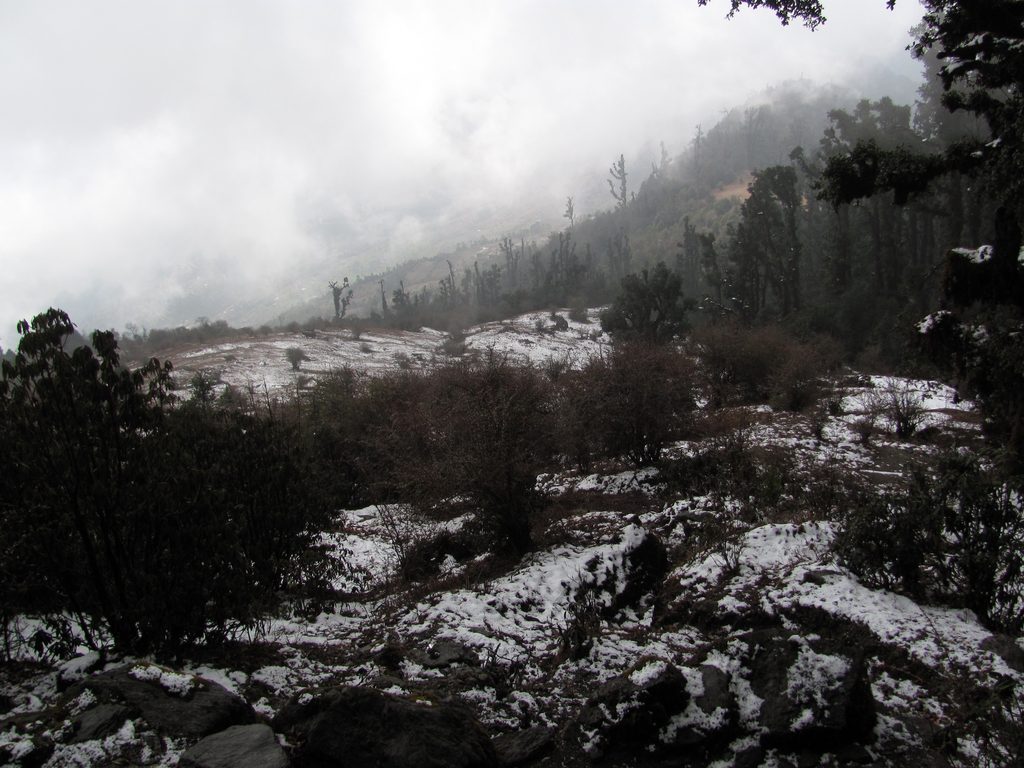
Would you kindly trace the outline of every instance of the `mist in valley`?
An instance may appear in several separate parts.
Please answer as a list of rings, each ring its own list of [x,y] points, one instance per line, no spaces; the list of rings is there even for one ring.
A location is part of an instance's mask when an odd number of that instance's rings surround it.
[[[400,263],[511,234],[540,240],[564,225],[565,199],[573,195],[578,218],[613,207],[605,169],[622,153],[638,184],[664,145],[672,157],[686,152],[699,124],[708,129],[730,108],[758,102],[768,87],[795,80],[806,90],[835,85],[849,96],[913,101],[922,68],[904,50],[921,11],[917,3],[834,5],[827,24],[812,32],[798,24],[782,27],[771,12],[746,10],[727,21],[727,5],[654,0],[637,4],[454,3],[306,4],[299,8],[271,2],[224,4],[0,3],[0,254],[0,345],[15,346],[14,323],[52,305],[67,309],[81,328],[192,324],[199,317],[249,324],[271,323],[299,312],[331,314],[328,280],[378,273]]]

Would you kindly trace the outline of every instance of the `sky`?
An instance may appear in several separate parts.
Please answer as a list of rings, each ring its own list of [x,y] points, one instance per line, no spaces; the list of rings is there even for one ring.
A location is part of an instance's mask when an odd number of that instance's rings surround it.
[[[372,270],[358,259],[366,244],[386,240],[391,263],[415,251],[439,222],[456,222],[473,210],[561,204],[588,173],[602,177],[617,154],[664,140],[671,153],[682,152],[697,123],[711,124],[721,112],[773,84],[792,79],[853,84],[866,72],[884,70],[915,79],[919,70],[906,51],[909,28],[922,17],[919,4],[902,0],[889,12],[883,0],[825,0],[828,23],[814,32],[797,25],[782,27],[770,12],[746,10],[726,21],[727,0],[698,9],[696,0],[334,0],[113,1],[0,0],[0,346],[15,346],[14,323],[52,306],[61,306],[82,328],[168,325],[192,322],[197,305],[210,317],[225,316],[226,294],[258,295],[326,258],[341,269]]]

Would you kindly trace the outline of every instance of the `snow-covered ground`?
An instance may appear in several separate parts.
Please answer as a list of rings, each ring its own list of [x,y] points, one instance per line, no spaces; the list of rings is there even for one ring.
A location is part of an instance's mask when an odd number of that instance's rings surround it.
[[[175,353],[170,356],[178,382],[184,386],[197,371],[211,371],[222,385],[274,395],[291,393],[313,381],[320,374],[345,368],[372,373],[408,368],[421,368],[449,358],[443,347],[449,335],[436,330],[424,328],[417,331],[381,329],[363,330],[357,333],[347,330],[317,330],[310,335],[300,332],[275,334],[265,337],[233,341]],[[608,348],[609,337],[600,330],[599,309],[589,310],[587,323],[568,319],[568,310],[558,311],[568,328],[557,330],[549,312],[532,312],[508,320],[492,322],[472,327],[465,332],[465,355],[483,354],[490,350],[517,360],[541,364],[551,361],[579,365]],[[286,358],[286,351],[292,348],[300,349],[305,358],[296,372]]]
[[[1024,645],[1019,638],[997,638],[969,611],[916,603],[906,596],[865,586],[836,559],[832,545],[840,522],[795,509],[787,520],[767,519],[766,509],[749,514],[749,501],[708,493],[681,495],[656,467],[616,467],[599,472],[552,471],[539,477],[537,487],[559,511],[545,519],[538,550],[514,565],[500,564],[486,552],[465,560],[446,557],[431,580],[403,585],[398,576],[403,546],[416,539],[459,532],[468,520],[426,521],[404,506],[344,511],[335,532],[322,535],[342,564],[333,601],[302,605],[267,619],[261,633],[262,655],[247,661],[225,657],[185,666],[179,675],[142,663],[137,674],[187,692],[191,673],[201,675],[246,698],[260,715],[269,718],[293,695],[324,685],[363,685],[416,701],[462,700],[493,733],[570,722],[604,682],[623,676],[638,690],[679,667],[692,700],[661,733],[669,741],[687,730],[726,728],[726,710],[702,711],[697,705],[710,669],[720,674],[735,705],[734,727],[747,734],[720,748],[718,765],[729,765],[763,735],[764,700],[755,693],[751,638],[769,626],[789,640],[793,659],[785,693],[806,708],[793,729],[809,725],[861,656],[878,717],[865,758],[879,765],[907,765],[939,754],[932,740],[946,738],[943,759],[954,765],[984,765],[983,735],[966,727],[959,691],[1005,690],[1011,698],[1024,696]],[[978,439],[974,406],[940,383],[894,378],[849,376],[831,396],[839,406],[801,415],[750,407],[731,432],[714,439],[783,454],[801,473],[830,468],[879,482],[896,481],[910,462],[935,450],[927,440],[897,441],[880,400],[890,393],[905,395],[922,411],[921,425],[966,440]],[[300,345],[309,357],[304,376],[347,365],[371,372],[436,360],[443,335],[426,330],[415,333],[321,333],[199,350],[175,361],[179,371],[216,365],[224,382],[241,385],[260,374],[270,390],[296,386],[283,349]],[[539,362],[554,358],[581,361],[602,351],[605,341],[594,324],[570,323],[568,331],[537,333],[537,320],[550,324],[547,313],[533,313],[508,322],[486,324],[466,335],[468,349],[491,349]],[[46,765],[100,766],[128,748],[150,743],[143,763],[173,765],[185,744],[168,738],[154,747],[142,721],[132,720],[105,741],[57,748]],[[57,670],[40,669],[0,680],[0,694],[11,702],[2,719],[44,711],[57,697]],[[39,735],[0,724],[0,748],[16,760]],[[662,551],[667,563],[657,585],[644,582],[644,564]],[[671,445],[669,458],[693,457],[713,441]],[[725,531],[709,545],[697,533],[711,520]],[[878,421],[869,441],[857,425],[868,415]],[[783,764],[770,748],[761,764]],[[597,735],[578,754],[597,748]]]

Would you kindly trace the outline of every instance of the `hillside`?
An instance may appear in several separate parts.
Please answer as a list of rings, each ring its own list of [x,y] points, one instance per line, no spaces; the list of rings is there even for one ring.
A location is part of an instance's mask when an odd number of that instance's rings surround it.
[[[362,372],[373,371],[380,372],[427,367],[459,354],[480,355],[490,351],[539,365],[551,360],[575,359],[578,363],[598,353],[611,342],[601,330],[598,318],[599,310],[590,310],[584,322],[568,319],[568,310],[562,310],[559,315],[567,327],[559,331],[550,312],[536,312],[472,327],[455,339],[447,334],[426,327],[414,332],[371,327],[365,330],[320,330],[304,332],[274,332],[267,336],[203,346],[169,350],[166,357],[173,365],[179,385],[185,386],[196,372],[209,371],[218,384],[243,390],[268,391],[276,396],[289,395],[298,386],[304,388],[314,386],[318,374],[348,368]],[[304,357],[299,370],[293,370],[286,358],[287,349],[301,349]]]
[[[856,488],[897,491],[951,447],[970,452],[980,445],[979,417],[972,405],[938,382],[846,373],[823,380],[818,402],[799,414],[764,406],[709,407],[701,397],[690,438],[672,443],[657,464],[638,466],[611,459],[584,471],[555,464],[535,479],[546,508],[534,521],[535,550],[518,562],[480,545],[471,505],[431,511],[392,503],[339,511],[320,537],[338,568],[328,594],[297,596],[266,616],[252,635],[169,668],[146,659],[89,653],[71,659],[35,658],[32,617],[20,618],[19,665],[5,666],[0,687],[0,755],[16,765],[253,765],[250,758],[205,763],[228,746],[264,756],[267,765],[368,765],[385,753],[393,765],[1006,765],[1021,736],[1010,705],[1024,693],[1024,646],[1019,638],[991,632],[973,612],[889,588],[851,570],[852,554],[881,544],[856,536]],[[179,352],[179,372],[215,367],[224,383],[256,382],[274,392],[293,387],[299,375],[286,369],[282,349],[300,344],[309,357],[301,375],[312,377],[343,364],[374,372],[427,363],[437,355],[440,334],[319,332],[315,340],[297,335]],[[471,329],[464,339],[469,350],[505,352],[541,364],[555,357],[581,362],[604,347],[592,324],[572,323],[565,332],[538,331],[536,314]],[[897,438],[898,403],[913,404],[914,434]],[[387,712],[408,740],[375,726],[376,711]],[[352,761],[331,762],[341,749]]]

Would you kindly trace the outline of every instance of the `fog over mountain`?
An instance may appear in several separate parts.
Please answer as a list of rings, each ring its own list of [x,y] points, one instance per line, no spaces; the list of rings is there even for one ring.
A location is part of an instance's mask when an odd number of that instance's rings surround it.
[[[890,12],[883,1],[826,3],[830,21],[815,33],[798,26],[782,27],[771,13],[745,11],[727,21],[725,0],[698,9],[695,0],[640,0],[636,2],[313,2],[65,2],[0,0],[0,344],[14,345],[14,322],[52,305],[64,307],[83,328],[187,323],[200,315],[252,322],[274,319],[273,297],[282,291],[321,291],[329,279],[365,274],[454,243],[530,225],[556,226],[567,195],[581,195],[580,215],[601,202],[585,191],[601,187],[610,161],[664,141],[672,154],[683,150],[695,127],[776,82],[801,78],[817,83],[858,81],[857,93],[912,98],[919,68],[905,52],[909,29],[922,16],[919,4],[903,0]]]

